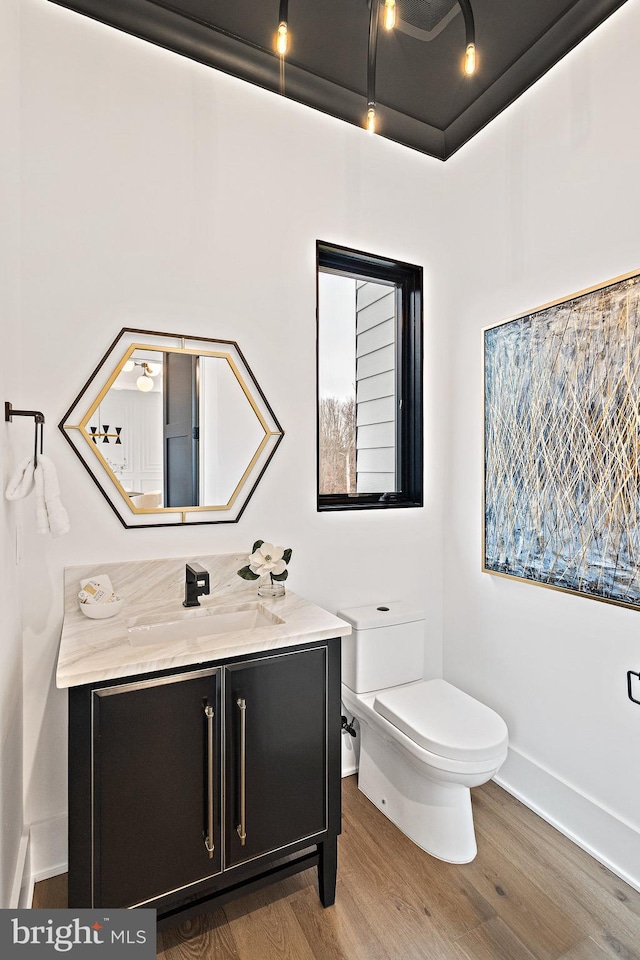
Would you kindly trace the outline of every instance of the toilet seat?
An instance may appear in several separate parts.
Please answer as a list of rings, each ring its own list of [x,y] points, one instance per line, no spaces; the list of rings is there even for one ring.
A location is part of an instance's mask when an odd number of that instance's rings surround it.
[[[443,680],[435,679],[381,691],[374,697],[373,710],[420,747],[441,758],[471,762],[491,760],[504,755],[508,741],[508,732],[504,720],[490,708]]]

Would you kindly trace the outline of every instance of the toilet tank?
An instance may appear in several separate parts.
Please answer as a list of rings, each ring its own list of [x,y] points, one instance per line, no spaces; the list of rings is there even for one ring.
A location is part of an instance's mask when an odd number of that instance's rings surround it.
[[[362,693],[399,685],[422,679],[423,673],[425,630],[424,610],[406,600],[360,606],[343,609],[337,615],[352,624],[353,630],[351,635],[342,639],[342,680],[353,692]]]

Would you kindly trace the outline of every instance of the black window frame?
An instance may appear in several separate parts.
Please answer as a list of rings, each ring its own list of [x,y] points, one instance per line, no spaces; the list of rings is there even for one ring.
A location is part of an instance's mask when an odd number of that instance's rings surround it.
[[[423,267],[318,240],[316,246],[316,472],[317,506],[318,512],[329,511],[418,507],[423,507],[423,308],[422,303]],[[400,308],[397,312],[396,345],[396,492],[341,494],[321,494],[320,489],[320,403],[319,388],[320,342],[319,277],[321,272],[331,272],[362,279],[392,282],[400,293]]]

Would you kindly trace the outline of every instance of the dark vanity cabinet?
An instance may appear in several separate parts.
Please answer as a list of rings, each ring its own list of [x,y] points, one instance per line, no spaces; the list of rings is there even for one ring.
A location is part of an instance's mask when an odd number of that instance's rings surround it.
[[[313,866],[317,867],[320,898],[326,907],[334,901],[337,838],[340,828],[340,639],[334,639],[277,651],[70,688],[69,789],[69,907],[156,907],[161,925],[210,908],[264,884]]]

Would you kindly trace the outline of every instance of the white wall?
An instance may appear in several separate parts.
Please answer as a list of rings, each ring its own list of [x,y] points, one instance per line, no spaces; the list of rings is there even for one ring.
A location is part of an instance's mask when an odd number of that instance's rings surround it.
[[[0,230],[0,312],[1,322],[0,375],[0,400],[3,417],[0,426],[0,483],[3,492],[15,463],[14,450],[28,437],[28,444],[32,442],[33,428],[27,419],[4,423],[4,403],[7,399],[19,410],[26,399],[20,381],[19,309],[20,305],[19,212],[20,181],[19,176],[19,0],[7,0],[0,7],[0,192],[1,225]],[[18,856],[23,825],[22,812],[22,649],[19,605],[16,601],[18,586],[16,547],[16,510],[0,495],[0,907],[9,907],[16,872],[19,868]]]
[[[393,597],[426,595],[432,633],[441,642],[441,418],[437,401],[443,387],[440,365],[444,333],[434,320],[445,309],[445,293],[437,279],[444,266],[439,231],[442,164],[107,28],[42,0],[23,0],[23,331],[30,386],[24,399],[42,408],[48,417],[47,450],[55,460],[73,532],[59,541],[37,536],[30,513],[24,520],[26,817],[31,823],[66,811],[66,695],[53,687],[62,610],[62,575],[64,565],[158,556],[186,556],[249,549],[257,537],[293,547],[289,585],[331,609]],[[287,434],[238,524],[175,530],[124,530],[59,432],[54,427],[122,325],[236,340]],[[425,267],[427,438],[425,509],[332,515],[315,511],[315,243],[317,238],[421,264]]]
[[[446,318],[451,330],[448,395],[450,449],[445,526],[445,676],[500,711],[508,723],[514,753],[502,772],[506,783],[551,819],[576,832],[580,841],[640,883],[640,834],[625,830],[627,825],[640,832],[640,766],[636,761],[640,730],[640,709],[626,698],[626,671],[640,667],[640,615],[636,612],[481,573],[482,395],[481,328],[640,267],[638,170],[640,165],[640,133],[634,114],[640,22],[640,4],[630,2],[448,163],[449,246],[456,253],[445,278],[450,297]],[[584,797],[594,802],[581,827],[577,821]]]

